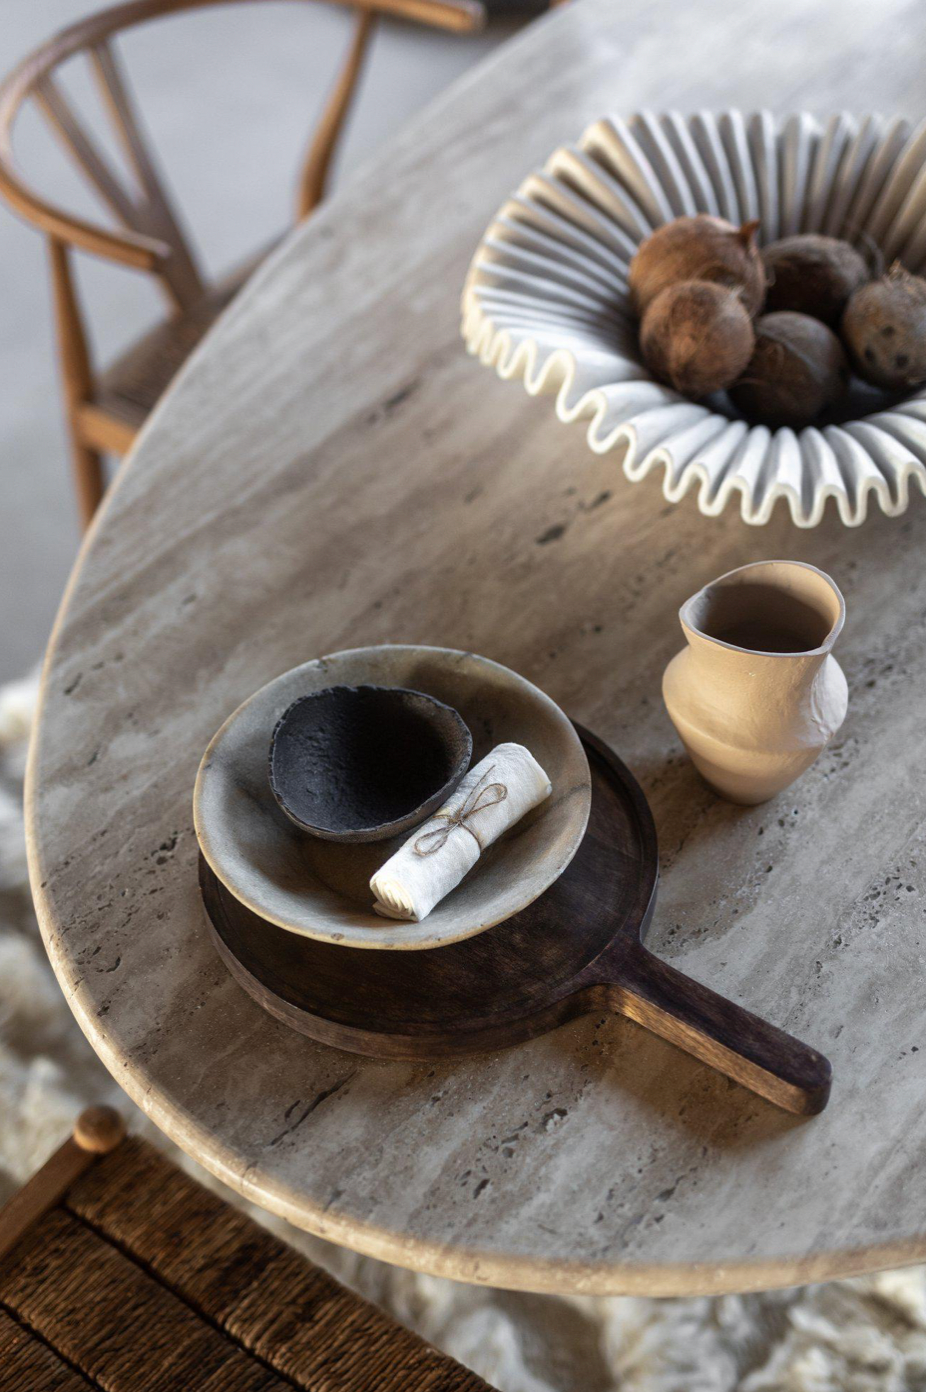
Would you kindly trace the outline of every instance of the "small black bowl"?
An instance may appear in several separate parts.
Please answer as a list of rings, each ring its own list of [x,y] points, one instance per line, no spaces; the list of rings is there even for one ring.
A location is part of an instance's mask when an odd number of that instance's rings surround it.
[[[472,735],[458,712],[438,700],[415,690],[365,685],[332,687],[302,696],[288,707],[274,728],[270,748],[270,787],[279,805],[290,819],[309,834],[326,840],[357,843],[381,840],[409,830],[439,808],[463,778],[472,757]]]

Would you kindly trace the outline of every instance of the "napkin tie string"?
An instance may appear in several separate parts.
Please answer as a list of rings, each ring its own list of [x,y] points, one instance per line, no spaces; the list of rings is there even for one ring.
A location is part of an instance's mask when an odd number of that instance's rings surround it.
[[[483,847],[479,837],[471,824],[471,819],[480,811],[503,802],[508,796],[507,786],[501,782],[489,783],[485,782],[496,767],[493,763],[485,772],[461,804],[453,811],[436,813],[434,819],[443,821],[443,826],[433,828],[418,837],[413,848],[416,855],[423,856],[433,854],[441,849],[456,828],[463,829],[474,837],[481,853]]]

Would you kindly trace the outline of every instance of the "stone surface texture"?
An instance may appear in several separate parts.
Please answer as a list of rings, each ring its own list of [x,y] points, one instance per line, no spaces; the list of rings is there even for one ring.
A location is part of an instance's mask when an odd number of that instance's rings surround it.
[[[923,1258],[926,1049],[922,1006],[926,927],[924,685],[926,678],[926,507],[849,531],[831,516],[809,533],[777,514],[763,531],[665,502],[655,484],[627,485],[614,458],[590,459],[578,434],[467,359],[458,340],[459,284],[487,217],[526,170],[608,108],[753,106],[917,112],[926,12],[912,3],[669,5],[582,0],[543,19],[452,90],[265,266],[195,357],[151,421],[104,508],[79,562],[50,651],[29,783],[32,883],[51,960],[77,1018],[114,1076],[166,1132],[239,1192],[315,1233],[389,1260],[476,1282],[575,1292],[691,1293],[785,1284]],[[223,716],[264,681],[321,651],[402,639],[475,649],[522,672],[613,745],[645,785],[662,843],[662,885],[649,945],[688,972],[821,1049],[835,1064],[831,1106],[810,1122],[784,1115],[627,1022],[589,1017],[515,1050],[447,1066],[380,1064],[314,1045],[266,1017],[232,982],[207,942],[198,899],[190,798],[199,757]],[[744,810],[716,799],[685,759],[659,697],[659,676],[678,645],[678,604],[711,578],[750,560],[787,555],[832,574],[848,603],[839,655],[850,684],[850,713],[837,739],[801,780],[769,806]]]

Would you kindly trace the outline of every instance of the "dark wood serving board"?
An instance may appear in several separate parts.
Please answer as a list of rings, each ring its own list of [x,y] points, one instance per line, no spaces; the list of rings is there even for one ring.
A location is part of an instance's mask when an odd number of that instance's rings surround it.
[[[636,780],[611,750],[583,730],[593,783],[591,816],[584,841],[566,872],[538,900],[513,918],[468,940],[431,950],[374,951],[330,945],[275,927],[242,906],[200,860],[200,885],[215,945],[233,976],[256,1001],[282,1022],[326,1044],[374,1057],[429,1060],[494,1050],[530,1039],[584,1013],[612,1009],[632,1019],[784,1109],[807,1115],[825,1107],[831,1084],[831,1065],[820,1053],[674,969],[646,949],[642,941],[654,907],[658,872],[657,840],[650,809]]]

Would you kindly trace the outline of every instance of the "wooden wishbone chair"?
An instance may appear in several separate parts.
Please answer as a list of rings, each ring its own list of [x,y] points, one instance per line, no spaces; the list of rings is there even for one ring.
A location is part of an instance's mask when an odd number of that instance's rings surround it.
[[[87,526],[104,492],[103,453],[125,454],[152,407],[197,342],[254,269],[259,257],[226,279],[210,285],[205,282],[147,146],[112,39],[122,31],[148,20],[220,3],[262,3],[258,0],[132,0],[91,16],[58,33],[21,62],[0,87],[0,192],[15,210],[48,237],[65,406],[81,522]],[[297,219],[305,218],[322,199],[331,160],[348,114],[376,19],[383,13],[457,32],[476,31],[485,20],[479,0],[330,0],[357,11],[354,32],[344,64],[314,134],[299,177]],[[71,265],[72,248],[154,275],[167,299],[170,316],[102,374],[94,370]],[[26,101],[34,100],[117,225],[112,229],[69,214],[32,191],[18,171],[12,151],[13,127]],[[77,54],[86,55],[135,185],[127,187],[76,113],[57,78],[58,66]]]

